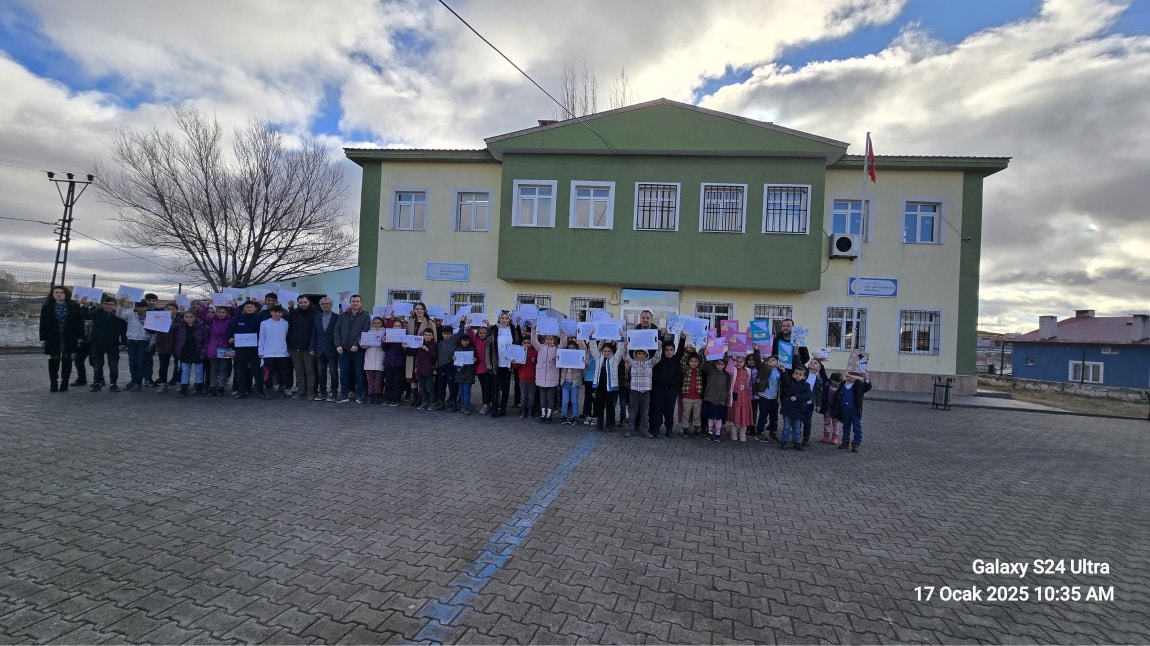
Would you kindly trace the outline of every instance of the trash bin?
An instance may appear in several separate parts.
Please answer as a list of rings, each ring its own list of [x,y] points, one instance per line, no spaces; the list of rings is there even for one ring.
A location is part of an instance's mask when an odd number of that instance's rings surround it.
[[[933,379],[933,390],[932,407],[936,409],[947,410],[951,410],[951,390],[954,379],[951,377],[935,376]]]

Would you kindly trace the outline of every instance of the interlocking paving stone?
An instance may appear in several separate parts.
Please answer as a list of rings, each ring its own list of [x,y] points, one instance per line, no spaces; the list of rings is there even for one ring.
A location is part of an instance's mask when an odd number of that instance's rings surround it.
[[[512,517],[591,430],[399,408],[169,397],[152,393],[46,392],[40,355],[0,355],[7,386],[0,410],[0,643],[410,643],[430,620],[444,620],[443,641],[468,643],[953,642],[1150,642],[1150,541],[1150,426],[1142,422],[978,409],[935,411],[925,406],[875,401],[867,405],[867,443],[858,455],[817,444],[802,454],[767,445],[628,439],[605,433],[506,557],[482,556],[502,525],[526,530],[527,517]],[[1114,601],[919,601],[915,587],[1012,585],[1114,586]],[[1013,561],[1085,558],[1110,563],[1110,575],[1032,574],[1024,578],[972,573],[973,559]],[[43,411],[63,406],[85,424],[44,424]]]

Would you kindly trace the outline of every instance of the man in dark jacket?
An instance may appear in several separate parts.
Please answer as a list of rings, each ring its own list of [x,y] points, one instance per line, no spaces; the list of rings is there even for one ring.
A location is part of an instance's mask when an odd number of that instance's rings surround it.
[[[334,403],[338,388],[339,355],[336,350],[335,335],[336,324],[340,316],[333,311],[333,301],[325,296],[319,302],[321,311],[314,318],[312,339],[309,348],[310,355],[314,355],[317,366],[318,386],[314,401],[325,400]],[[330,377],[330,390],[327,386]]]
[[[262,370],[256,344],[260,328],[261,321],[258,310],[259,304],[250,300],[244,303],[240,314],[234,318],[229,332],[229,344],[235,348],[234,366],[235,376],[233,384],[235,391],[233,396],[237,398],[247,398],[251,392],[254,377],[255,393],[262,398],[264,394]],[[246,335],[244,344],[237,343],[237,335]]]
[[[286,317],[289,324],[287,343],[294,372],[295,393],[291,399],[303,399],[315,396],[318,391],[315,370],[315,359],[311,351],[316,312],[311,306],[308,296],[301,295],[296,302],[296,307]]]
[[[106,294],[101,300],[99,308],[93,311],[90,316],[89,342],[91,363],[93,370],[93,381],[90,388],[92,392],[99,392],[104,385],[103,368],[106,360],[108,367],[109,392],[120,392],[117,384],[120,349],[127,346],[126,332],[128,323],[117,315],[115,297]]]
[[[350,299],[350,306],[340,316],[336,323],[335,337],[336,351],[340,354],[341,396],[338,403],[347,403],[350,399],[351,387],[355,388],[356,403],[362,403],[365,388],[364,371],[365,348],[360,345],[361,334],[371,328],[371,315],[362,308],[362,298],[358,295],[353,295]]]

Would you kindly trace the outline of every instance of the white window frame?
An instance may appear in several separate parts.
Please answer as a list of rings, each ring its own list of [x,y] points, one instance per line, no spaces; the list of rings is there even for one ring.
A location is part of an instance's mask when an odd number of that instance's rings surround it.
[[[477,295],[482,297],[483,301],[481,305],[480,312],[485,311],[487,301],[486,296],[486,292],[466,291],[451,291],[448,296],[448,304],[449,310],[446,314],[453,315],[459,310],[460,305],[456,303],[456,299],[457,295]]]
[[[898,354],[928,356],[941,356],[943,315],[941,310],[936,309],[907,307],[899,309],[898,325],[896,331],[896,350]],[[904,325],[913,325],[917,321],[904,321],[904,315],[911,313],[926,313],[934,315],[935,319],[931,325],[931,330],[929,338],[931,349],[926,351],[917,350],[917,331],[912,332],[911,343],[912,350],[902,350],[902,329]]]
[[[710,233],[728,234],[732,233],[741,234],[746,232],[746,221],[748,194],[748,184],[723,183],[719,182],[702,182],[700,186],[699,221],[699,232]],[[706,209],[706,195],[708,187],[733,188],[739,188],[742,192],[741,208],[739,215],[739,228],[737,231],[733,230],[714,230],[704,228]]]
[[[391,231],[427,231],[430,216],[429,203],[430,197],[428,187],[395,187],[391,193],[392,210],[391,217]],[[423,195],[423,226],[419,228],[415,227],[415,218],[413,213],[411,227],[400,227],[401,219],[400,194],[405,195]],[[414,201],[409,204],[417,204],[420,202]]]
[[[873,210],[873,201],[870,197],[863,199],[857,195],[833,195],[828,197],[827,217],[825,218],[826,232],[829,236],[840,232],[834,231],[834,216],[835,212],[834,203],[838,201],[857,203],[861,202],[863,206],[861,228],[862,242],[871,242],[871,214]],[[850,227],[849,212],[847,218],[847,231],[841,233],[852,235],[849,231]]]
[[[410,288],[399,287],[395,288],[387,288],[387,304],[391,304],[395,302],[413,303],[418,302],[423,302],[423,290],[418,288]],[[400,292],[409,293],[413,293],[419,295],[414,299],[405,299],[395,300],[394,296]]]
[[[675,182],[640,181],[635,183],[634,200],[634,209],[633,228],[637,231],[650,231],[654,232],[665,231],[678,231],[680,226],[682,189],[681,183]],[[673,218],[674,226],[670,228],[660,228],[644,227],[640,226],[640,186],[653,186],[667,188],[673,187],[675,192]]]
[[[810,218],[812,189],[811,185],[805,184],[765,183],[763,187],[762,233],[776,235],[808,235],[810,231]],[[768,230],[767,225],[768,221],[769,193],[771,188],[787,189],[804,188],[803,207],[801,231]]]
[[[569,216],[568,227],[572,229],[609,230],[613,228],[614,207],[615,199],[615,181],[608,181],[572,180],[570,184]],[[593,225],[594,208],[589,213],[589,226],[576,226],[576,218],[578,198],[577,193],[578,189],[608,190],[606,216],[606,225],[598,226]],[[592,207],[597,198],[592,197]]]
[[[734,302],[720,301],[696,301],[693,309],[695,318],[705,318],[711,321],[714,329],[718,330],[721,320],[730,319],[737,319],[736,306]],[[725,317],[721,317],[713,312],[708,314],[700,312],[700,306],[706,306],[710,307],[719,306],[724,306],[728,307],[729,311]]]
[[[1101,354],[1108,355],[1118,355],[1119,351],[1115,349],[1113,345],[1106,345],[1101,347]]]
[[[777,335],[782,320],[794,320],[794,306],[790,304],[770,303],[754,303],[752,310],[751,320],[766,320],[770,321],[771,335]],[[760,314],[760,308],[785,308],[786,315],[778,317],[771,316],[770,314]]]
[[[454,191],[454,205],[453,230],[457,232],[486,232],[490,231],[491,214],[493,205],[492,200],[493,191],[488,188],[459,188]],[[470,205],[472,228],[466,230],[460,226],[463,206],[460,197],[464,195],[487,195],[487,216],[481,227],[476,224],[476,209],[474,201]]]
[[[1088,361],[1084,362],[1079,360],[1069,360],[1068,381],[1071,383],[1081,383],[1097,385],[1102,385],[1104,382],[1104,363]],[[1097,369],[1098,376],[1096,381],[1088,378],[1084,378],[1080,371],[1090,371],[1084,376],[1089,377],[1089,373]],[[1075,368],[1079,369],[1081,375],[1075,376]]]
[[[856,313],[853,305],[833,305],[826,305],[824,313],[824,347],[830,350],[852,350],[867,351],[867,341],[869,321],[869,312],[867,306],[860,306]],[[861,342],[858,348],[844,347],[841,343],[833,346],[830,342],[831,324],[831,309],[838,310],[847,310],[852,312],[851,322],[857,321],[861,332]],[[845,328],[840,335],[842,341],[846,341],[847,333]],[[845,324],[849,320],[845,318],[835,318],[834,320]]]
[[[513,180],[512,226],[530,228],[554,228],[556,219],[558,194],[557,193],[557,180]],[[551,191],[551,203],[550,222],[546,224],[539,224],[539,211],[536,203],[533,223],[528,224],[520,223],[520,214],[522,198],[519,191],[525,187],[549,187]]]
[[[580,322],[586,322],[590,321],[591,312],[597,309],[601,309],[606,310],[609,298],[605,296],[571,296],[569,299],[569,317],[573,320]],[[576,306],[576,301],[602,301],[602,307],[592,307],[590,303],[578,308]]]
[[[903,200],[900,215],[899,240],[904,244],[941,245],[945,242],[944,236],[946,212],[946,202],[938,198],[920,198],[908,197]],[[918,234],[921,228],[916,219],[916,240],[912,242],[906,241],[905,232],[905,222],[907,207],[912,204],[932,204],[937,206],[937,211],[935,215],[934,234],[935,240],[926,242],[918,240]],[[917,217],[921,218],[921,214]]]

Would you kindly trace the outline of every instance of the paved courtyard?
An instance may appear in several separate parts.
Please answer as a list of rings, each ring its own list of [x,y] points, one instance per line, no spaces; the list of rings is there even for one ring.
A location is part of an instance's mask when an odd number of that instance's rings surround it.
[[[633,439],[571,427],[352,404],[179,398],[151,393],[48,393],[43,356],[6,355],[0,366],[0,642],[129,643],[409,643],[1020,642],[1061,643],[1150,643],[1150,423],[971,408],[940,412],[916,403],[868,402],[864,450],[855,455],[818,444],[802,454],[767,445]],[[1026,564],[1026,574],[974,572],[976,560]],[[954,600],[954,594],[980,594],[982,599]]]

